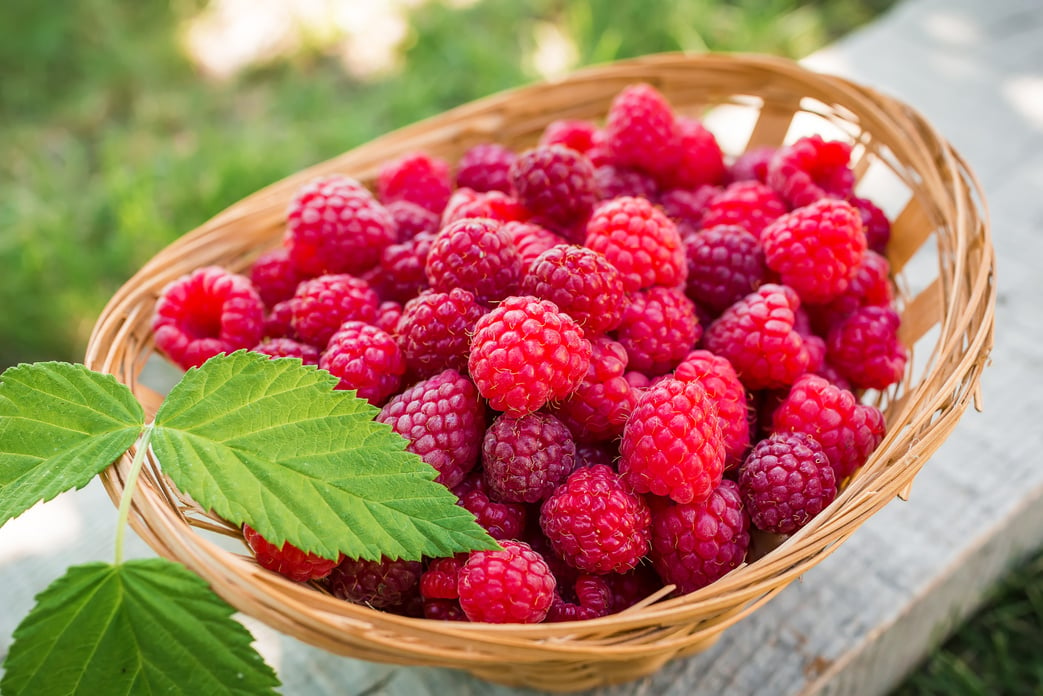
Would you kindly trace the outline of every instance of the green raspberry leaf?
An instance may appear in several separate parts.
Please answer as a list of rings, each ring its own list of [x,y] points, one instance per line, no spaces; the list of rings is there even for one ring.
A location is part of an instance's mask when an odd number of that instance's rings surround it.
[[[246,523],[277,547],[286,541],[306,551],[334,560],[341,552],[349,557],[375,560],[382,557],[418,560],[423,556],[446,556],[474,549],[499,548],[449,490],[434,480],[438,473],[416,455],[405,451],[406,441],[385,424],[374,421],[378,410],[349,391],[333,390],[338,380],[327,372],[290,359],[273,360],[256,353],[239,351],[210,359],[200,367],[189,370],[169,394],[156,415],[151,445],[167,476],[204,507],[235,524]]]
[[[63,491],[82,488],[131,446],[144,427],[144,412],[128,388],[109,375],[94,372],[81,365],[57,362],[45,362],[11,367],[0,375],[0,526],[41,501],[50,500]]]
[[[4,663],[5,672],[0,687],[3,696],[39,694],[164,694],[194,696],[201,694],[274,694],[279,679],[252,646],[252,635],[232,617],[234,610],[212,592],[204,581],[180,565],[164,559],[154,558],[127,562],[117,566],[95,563],[73,567],[37,596],[35,606],[14,632],[14,641]]]

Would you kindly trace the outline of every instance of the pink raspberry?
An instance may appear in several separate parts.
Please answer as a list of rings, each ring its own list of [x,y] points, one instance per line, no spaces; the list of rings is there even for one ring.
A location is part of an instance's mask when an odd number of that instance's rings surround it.
[[[868,248],[878,254],[885,255],[887,246],[891,235],[891,224],[886,214],[869,199],[853,196],[847,200],[858,209],[862,220]]]
[[[528,220],[532,215],[514,196],[498,191],[477,192],[467,188],[458,188],[451,196],[442,215],[441,226],[445,227],[462,219],[479,217],[504,222]]]
[[[903,375],[907,360],[907,352],[897,336],[901,318],[891,307],[867,306],[857,310],[831,329],[827,338],[826,360],[857,389],[873,389],[882,390],[899,381]]]
[[[440,229],[441,216],[419,205],[406,200],[398,200],[389,203],[385,206],[395,225],[397,233],[397,241],[404,242],[422,233],[433,235]]]
[[[460,554],[456,556],[431,559],[424,570],[419,579],[419,589],[421,596],[425,599],[459,599],[458,578],[459,572],[467,559],[467,554]]]
[[[705,229],[701,232],[687,237],[684,242],[688,270],[686,292],[697,304],[714,314],[718,314],[734,303],[757,289],[765,280],[767,275],[763,247],[756,236],[739,226],[718,226]]]
[[[772,427],[775,432],[801,432],[811,435],[822,445],[838,481],[842,481],[867,461],[871,453],[883,439],[886,427],[881,412],[874,406],[859,403],[852,392],[834,385],[822,377],[806,374],[796,382],[772,414]]]
[[[593,166],[585,156],[567,147],[553,145],[534,148],[520,154],[511,169],[511,181],[519,201],[535,216],[536,220],[553,230],[562,233],[569,231],[578,223],[582,224],[589,216],[598,197],[595,187]]]
[[[659,198],[659,205],[667,216],[675,222],[684,241],[702,228],[702,220],[710,200],[720,193],[723,189],[717,186],[707,185],[694,190],[682,189],[670,189],[661,194]]]
[[[417,383],[391,398],[382,408],[375,420],[387,424],[408,441],[407,450],[418,455],[438,472],[437,481],[449,488],[458,485],[477,464],[484,427],[484,406],[471,380],[450,369]]]
[[[277,337],[264,340],[250,350],[269,356],[271,358],[293,358],[300,359],[304,365],[318,365],[320,350],[314,346],[284,337]]]
[[[620,452],[619,470],[622,477],[637,492],[665,496],[682,503],[704,500],[721,481],[725,462],[725,449],[717,405],[698,381],[685,381],[667,378],[655,383],[642,393],[624,429]]]
[[[774,534],[790,534],[801,528],[835,499],[837,490],[834,472],[822,447],[812,436],[805,433],[776,433],[758,442],[741,466],[738,482],[743,502],[755,528]]]
[[[441,214],[452,192],[452,185],[448,163],[440,159],[421,152],[416,152],[404,156],[381,167],[377,179],[377,194],[381,202],[385,204],[400,200],[405,200],[416,204],[436,214]]]
[[[703,388],[710,399],[716,402],[725,451],[725,469],[736,468],[742,460],[750,444],[750,431],[747,399],[745,389],[733,367],[727,359],[705,350],[694,350],[673,371],[672,378],[684,381],[697,381]]]
[[[301,283],[291,301],[291,322],[293,330],[300,339],[321,349],[325,348],[332,336],[345,321],[357,321],[372,323],[376,321],[379,298],[366,281],[347,274],[331,274],[310,279]]]
[[[554,600],[556,581],[545,560],[525,542],[502,540],[500,551],[476,551],[471,553],[458,575],[459,604],[470,621],[476,622],[499,623],[537,623],[544,620]]]
[[[866,241],[859,212],[846,202],[834,199],[823,199],[805,207],[797,209],[778,218],[761,232],[761,241],[764,248],[766,265],[779,274],[781,282],[796,290],[802,301],[811,304],[825,303],[844,292],[866,253]]]
[[[622,273],[625,289],[630,292],[656,285],[677,286],[685,281],[687,272],[683,245],[677,227],[665,214],[644,198],[623,197],[602,203],[596,208],[587,225],[586,246],[602,254]]]
[[[496,143],[482,143],[469,148],[462,156],[457,164],[456,177],[456,185],[479,192],[498,191],[508,194],[513,193],[510,175],[511,168],[517,158],[517,154],[511,149]]]
[[[539,412],[516,417],[503,414],[496,418],[485,433],[482,445],[483,478],[488,489],[497,500],[521,503],[535,503],[545,498],[572,471],[575,461],[575,442],[567,427],[559,420],[550,414]]]
[[[629,358],[629,367],[651,376],[663,374],[673,369],[691,350],[702,335],[702,329],[695,314],[695,306],[680,289],[657,286],[632,294],[616,333],[619,341],[625,348]]]
[[[249,279],[216,266],[209,266],[198,269],[171,282],[161,290],[152,322],[152,329],[156,346],[172,361],[184,369],[198,366],[215,355],[254,347],[262,338],[264,327],[264,305]]]
[[[767,183],[768,169],[771,161],[774,157],[778,148],[767,146],[761,146],[748,151],[739,156],[732,164],[730,168],[731,181],[749,181],[754,180],[763,183]]]
[[[519,416],[538,410],[548,402],[565,398],[581,380],[589,365],[592,345],[576,322],[552,303],[528,296],[506,298],[500,305],[480,318],[476,324],[468,365],[470,373],[479,391],[493,409]]]
[[[403,312],[402,305],[394,301],[383,301],[378,307],[378,313],[374,325],[388,333],[393,335],[396,330]]]
[[[702,219],[703,228],[709,228],[719,225],[738,225],[758,238],[765,226],[787,212],[788,208],[782,198],[772,189],[759,181],[741,181],[730,184],[709,201]]]
[[[613,470],[600,464],[575,470],[541,506],[540,526],[554,550],[570,565],[583,572],[601,574],[631,570],[647,554],[649,541],[650,511],[642,498],[630,490]]]
[[[466,372],[472,336],[477,320],[487,312],[475,299],[473,294],[466,290],[455,288],[447,292],[426,291],[406,303],[394,334],[411,373],[422,378],[430,376],[448,368]]]
[[[283,246],[261,255],[250,267],[249,276],[251,282],[266,306],[270,308],[292,297],[299,283],[305,279],[297,270],[290,260],[288,250]]]
[[[300,338],[292,326],[292,318],[294,301],[292,299],[280,302],[273,306],[264,318],[263,337],[268,338],[290,338],[296,341]]]
[[[627,302],[621,274],[602,254],[584,247],[559,245],[549,249],[536,258],[522,279],[520,292],[554,302],[562,312],[569,314],[583,328],[585,337],[592,338],[614,329],[619,325]]]
[[[727,172],[722,151],[714,135],[697,119],[680,116],[676,118],[676,129],[679,134],[679,158],[674,168],[667,174],[659,176],[666,179],[667,187],[693,190],[705,185],[717,185],[723,183]]]
[[[636,393],[624,376],[628,360],[626,350],[621,344],[603,336],[592,339],[592,355],[587,373],[570,395],[550,410],[567,426],[579,442],[607,441],[618,437],[636,402]]]
[[[389,609],[402,606],[419,593],[418,584],[423,569],[421,562],[383,558],[379,561],[345,558],[325,580],[326,587],[332,595],[351,602],[381,609]]]
[[[652,507],[652,542],[650,555],[653,565],[663,582],[676,585],[676,593],[681,594],[692,592],[712,583],[740,565],[745,559],[750,544],[749,517],[743,507],[738,485],[730,480],[725,480],[703,501],[683,504],[669,503]]]
[[[849,165],[851,145],[842,141],[823,139],[819,134],[801,138],[789,145],[779,148],[769,163],[766,183],[781,194],[793,208],[803,207],[826,197],[847,198],[852,195],[854,186],[854,175]]]
[[[456,287],[471,291],[479,302],[496,302],[516,291],[522,274],[521,258],[511,239],[502,229],[502,223],[486,218],[465,218],[443,228],[436,237],[428,253],[426,264],[426,275],[433,290],[447,292]]]
[[[641,169],[659,178],[672,172],[682,157],[682,133],[676,122],[671,106],[660,92],[648,84],[635,84],[622,89],[612,101],[607,116],[604,131],[605,145],[612,164]]]
[[[358,397],[366,400],[378,407],[392,394],[400,388],[406,364],[393,337],[375,326],[358,321],[347,321],[334,333],[320,358],[319,367],[329,372],[340,380],[336,388],[343,390],[355,390]]]
[[[599,195],[599,200],[606,200],[623,196],[643,197],[650,200],[658,199],[659,186],[654,177],[640,170],[614,166],[606,164],[595,168],[594,176],[595,188]]]
[[[832,327],[862,307],[869,306],[890,307],[893,299],[890,276],[890,267],[888,259],[868,249],[845,290],[826,304],[807,306],[810,322],[815,331],[826,336]]]
[[[477,522],[481,526],[496,540],[519,539],[525,531],[528,517],[528,506],[521,503],[494,501],[491,497],[483,477],[479,472],[474,472],[452,490],[458,496],[458,504],[473,514]]]
[[[562,119],[553,121],[546,126],[539,139],[539,146],[561,145],[585,154],[595,146],[599,138],[599,131],[597,125],[592,121],[573,119]]]
[[[384,247],[398,239],[394,221],[386,209],[357,181],[341,175],[333,175],[311,182],[300,189],[290,204],[284,243],[293,264],[303,276],[346,273],[360,274],[377,262]]]
[[[776,388],[790,385],[807,370],[809,356],[801,336],[794,327],[800,302],[795,292],[787,286],[768,283],[726,309],[706,330],[703,343],[708,350],[729,360],[747,389],[754,390]]]
[[[551,622],[586,620],[607,615],[613,611],[613,596],[611,587],[605,576],[599,575],[583,574],[578,576],[571,588],[562,588],[562,583],[558,583],[559,592],[549,612],[546,621]]]
[[[563,237],[540,225],[533,222],[512,221],[504,224],[502,229],[511,239],[518,250],[522,260],[523,274],[528,272],[536,258],[546,251],[558,245],[567,245],[568,241]]]
[[[339,563],[339,560],[329,560],[312,553],[307,553],[286,541],[280,548],[269,542],[249,526],[243,525],[244,539],[260,566],[280,574],[296,582],[306,582],[327,577]]]

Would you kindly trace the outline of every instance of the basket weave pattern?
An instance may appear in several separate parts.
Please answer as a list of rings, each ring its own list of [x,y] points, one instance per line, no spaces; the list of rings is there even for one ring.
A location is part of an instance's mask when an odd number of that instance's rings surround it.
[[[238,530],[212,517],[174,489],[151,457],[135,492],[131,526],[159,555],[185,563],[236,608],[287,634],[334,653],[380,662],[462,668],[491,681],[558,691],[574,690],[630,680],[655,671],[669,660],[708,648],[725,629],[755,610],[830,553],[893,498],[906,496],[915,476],[979,393],[979,380],[991,350],[995,296],[993,253],[981,189],[962,159],[917,112],[896,100],[843,79],[815,74],[789,61],[761,56],[663,54],[586,69],[561,82],[526,87],[485,98],[389,134],[321,164],[299,172],[239,202],[160,252],[116,293],[97,322],[84,359],[89,368],[113,374],[132,389],[151,416],[163,398],[138,379],[153,351],[149,322],[160,290],[170,281],[202,265],[218,264],[239,272],[282,239],[288,202],[301,185],[320,175],[341,172],[370,185],[382,163],[419,149],[452,162],[475,143],[495,141],[519,150],[534,144],[548,121],[563,118],[602,120],[613,97],[628,84],[647,81],[661,91],[679,113],[723,121],[741,125],[732,155],[758,146],[778,145],[811,131],[851,141],[859,193],[881,204],[873,185],[877,181],[892,204],[893,231],[888,253],[895,279],[902,340],[912,355],[903,381],[885,392],[868,396],[885,414],[889,433],[868,462],[847,484],[830,507],[782,544],[757,549],[759,557],[702,590],[677,598],[654,598],[619,614],[576,623],[501,626],[410,619],[354,605],[260,569],[242,550],[231,550],[226,537],[238,537]],[[133,450],[103,473],[104,484],[115,501],[121,495]]]

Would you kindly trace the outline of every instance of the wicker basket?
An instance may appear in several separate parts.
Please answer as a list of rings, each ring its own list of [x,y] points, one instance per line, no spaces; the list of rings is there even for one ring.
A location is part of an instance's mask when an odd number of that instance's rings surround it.
[[[138,379],[153,350],[149,324],[158,292],[169,281],[206,263],[241,270],[281,240],[288,201],[299,186],[319,175],[340,172],[370,183],[382,162],[418,149],[454,162],[465,149],[480,142],[497,141],[519,149],[533,144],[548,121],[560,118],[602,119],[613,96],[628,84],[643,81],[655,85],[680,113],[704,117],[732,155],[756,146],[777,145],[809,132],[850,140],[860,193],[882,204],[893,219],[893,236],[888,252],[898,290],[902,340],[913,356],[902,382],[884,393],[868,395],[885,413],[889,432],[868,463],[850,480],[832,505],[802,530],[710,586],[680,598],[656,598],[619,614],[583,622],[518,626],[472,624],[404,618],[344,602],[260,569],[241,549],[231,551],[227,542],[238,530],[206,514],[172,487],[154,460],[147,463],[134,498],[131,526],[159,555],[180,561],[206,579],[220,595],[241,611],[289,635],[330,652],[378,662],[460,668],[491,681],[563,692],[625,681],[651,673],[671,659],[706,649],[730,626],[752,612],[833,551],[866,520],[895,497],[905,497],[917,472],[952,430],[979,390],[979,379],[991,349],[995,293],[994,259],[981,190],[964,162],[921,115],[898,101],[843,79],[817,74],[788,61],[761,56],[664,54],[590,68],[561,81],[500,93],[391,133],[333,159],[293,175],[239,202],[159,253],[116,293],[96,324],[84,361],[89,368],[111,373],[131,387],[151,414],[162,398]],[[113,499],[121,495],[132,451],[102,474]]]

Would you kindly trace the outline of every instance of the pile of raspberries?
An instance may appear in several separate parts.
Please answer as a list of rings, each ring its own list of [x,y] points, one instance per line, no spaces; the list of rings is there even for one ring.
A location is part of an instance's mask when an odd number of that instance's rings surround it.
[[[865,463],[886,432],[882,413],[856,396],[897,383],[906,363],[884,250],[891,232],[887,216],[872,202],[855,193],[850,144],[811,136],[726,159],[714,135],[697,119],[676,113],[662,94],[649,84],[634,84],[617,94],[603,123],[563,119],[549,124],[535,147],[518,153],[494,142],[473,146],[454,165],[419,151],[385,164],[371,190],[347,176],[327,175],[302,187],[289,206],[283,246],[264,254],[242,275],[211,265],[178,279],[163,290],[153,319],[156,346],[185,369],[219,353],[246,349],[319,367],[380,409],[377,419],[401,435],[503,548],[445,558],[326,561],[288,545],[277,549],[246,527],[244,537],[261,565],[355,603],[416,617],[487,622],[530,622],[590,619],[625,609],[669,584],[676,595],[700,589],[746,562],[752,532],[792,535],[834,500],[842,483]]]

